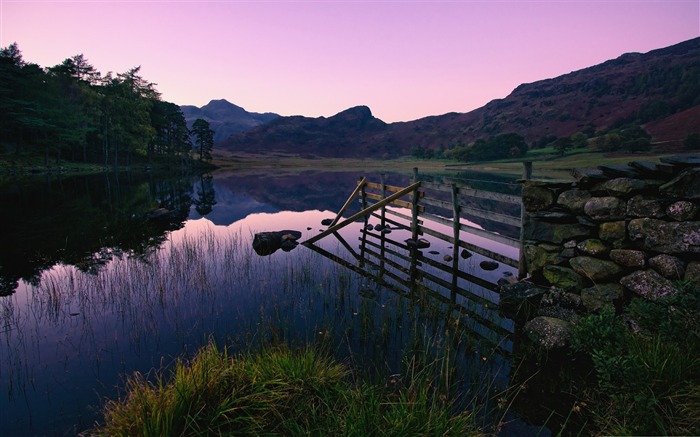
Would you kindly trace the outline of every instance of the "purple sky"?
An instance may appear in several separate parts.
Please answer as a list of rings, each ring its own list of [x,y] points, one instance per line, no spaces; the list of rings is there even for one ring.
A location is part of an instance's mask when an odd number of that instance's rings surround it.
[[[144,78],[156,83],[165,101],[202,106],[212,99],[226,99],[250,111],[312,116],[330,116],[351,106],[366,105],[384,122],[404,121],[451,112],[466,112],[509,94],[519,84],[554,77],[608,60],[627,52],[645,52],[700,36],[700,0],[624,1],[177,1],[64,1],[0,0],[0,46],[17,42],[26,60],[48,67],[81,52],[101,73],[120,72],[141,64]]]

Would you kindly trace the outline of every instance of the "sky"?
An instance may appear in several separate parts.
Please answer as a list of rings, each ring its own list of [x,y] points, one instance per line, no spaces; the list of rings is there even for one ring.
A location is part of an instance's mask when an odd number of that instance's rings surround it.
[[[353,106],[367,105],[375,116],[387,122],[406,121],[453,112],[469,112],[495,99],[506,97],[517,85],[554,77],[606,61],[629,52],[646,52],[700,36],[700,0],[647,0],[529,1],[525,0],[461,1],[357,1],[113,0],[0,0],[0,48],[16,42],[26,61],[49,67],[59,64],[65,59],[81,53],[100,73],[120,73],[140,65],[142,77],[156,85],[164,100],[181,105],[203,106],[213,99],[225,99],[252,112],[274,112],[282,115],[331,116]]]

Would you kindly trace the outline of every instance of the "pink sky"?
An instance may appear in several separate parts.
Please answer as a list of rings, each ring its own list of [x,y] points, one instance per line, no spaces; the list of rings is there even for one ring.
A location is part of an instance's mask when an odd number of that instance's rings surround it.
[[[624,1],[186,1],[58,1],[0,0],[0,47],[17,42],[26,60],[47,67],[61,63],[66,58],[81,53],[101,72],[122,72],[141,64],[144,78],[156,84],[165,101],[202,106],[212,99],[226,99],[253,112],[274,112],[285,115],[329,116],[355,105],[366,105],[384,122],[405,121],[452,112],[467,112],[508,94],[519,84],[554,77],[608,60],[627,52],[645,52],[700,36],[700,0]]]

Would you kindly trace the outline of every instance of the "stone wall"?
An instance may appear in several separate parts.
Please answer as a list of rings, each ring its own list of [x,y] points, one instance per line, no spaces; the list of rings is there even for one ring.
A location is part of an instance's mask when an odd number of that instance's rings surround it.
[[[598,311],[606,304],[619,304],[633,297],[654,299],[674,293],[673,281],[682,279],[700,282],[700,155],[661,159],[661,163],[633,162],[626,166],[602,166],[594,170],[574,170],[575,182],[563,182],[529,180],[524,182],[523,203],[525,210],[523,226],[523,255],[530,282],[540,285],[543,296],[537,307],[536,317],[525,326],[525,331],[565,331],[583,315]]]

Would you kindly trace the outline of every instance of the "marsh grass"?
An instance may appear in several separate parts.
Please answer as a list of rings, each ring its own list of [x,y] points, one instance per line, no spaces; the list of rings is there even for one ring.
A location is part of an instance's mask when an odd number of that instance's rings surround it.
[[[355,380],[347,368],[310,346],[295,350],[285,347],[267,347],[254,354],[246,353],[230,356],[226,349],[220,351],[213,343],[201,349],[191,361],[179,361],[169,376],[159,372],[154,381],[136,372],[129,380],[127,394],[123,399],[109,401],[104,408],[104,425],[93,429],[85,435],[134,436],[157,435],[344,435],[352,436],[383,435],[419,436],[426,435],[452,435],[457,436],[478,435],[472,412],[452,412],[449,399],[433,386],[433,367],[418,367],[416,361],[408,363],[406,384],[397,380],[388,387]]]

